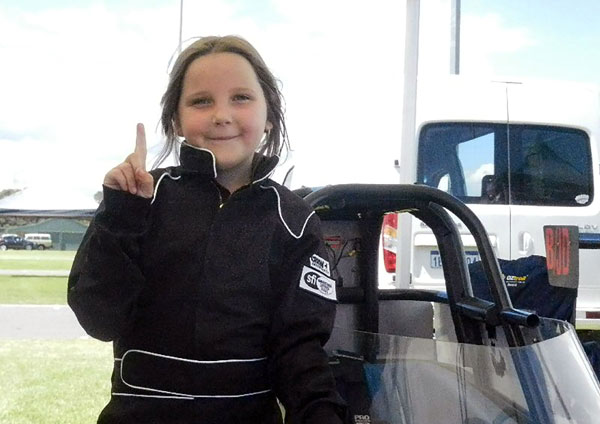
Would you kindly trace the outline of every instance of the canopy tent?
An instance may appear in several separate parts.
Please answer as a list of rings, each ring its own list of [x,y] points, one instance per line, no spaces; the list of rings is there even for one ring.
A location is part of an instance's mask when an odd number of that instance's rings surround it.
[[[53,248],[59,250],[76,250],[81,242],[88,226],[74,219],[56,218],[49,218],[37,222],[21,225],[5,226],[3,231],[7,233],[25,234],[30,233],[45,233],[50,234],[53,244]],[[75,212],[73,211],[63,211],[66,212]],[[74,218],[72,215],[70,218]],[[79,215],[77,218],[81,218]]]
[[[95,214],[95,209],[14,209],[0,208],[0,216],[29,217],[56,218],[67,218],[90,219]]]

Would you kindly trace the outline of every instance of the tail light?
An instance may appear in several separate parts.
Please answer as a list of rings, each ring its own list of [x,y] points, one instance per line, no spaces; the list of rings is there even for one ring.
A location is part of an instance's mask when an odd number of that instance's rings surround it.
[[[392,273],[396,271],[397,234],[397,213],[389,213],[384,216],[382,227],[382,238],[383,258],[386,271]]]

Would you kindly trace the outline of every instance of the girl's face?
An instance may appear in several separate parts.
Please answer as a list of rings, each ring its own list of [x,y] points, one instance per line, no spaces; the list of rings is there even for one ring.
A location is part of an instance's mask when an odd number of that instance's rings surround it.
[[[267,120],[267,108],[266,99],[255,72],[250,63],[243,56],[232,53],[213,53],[200,57],[192,62],[185,73],[182,90],[177,112],[176,127],[179,136],[184,137],[189,144],[210,150],[215,156],[218,170],[241,176],[249,176],[252,158],[266,131],[271,129],[272,125]]]

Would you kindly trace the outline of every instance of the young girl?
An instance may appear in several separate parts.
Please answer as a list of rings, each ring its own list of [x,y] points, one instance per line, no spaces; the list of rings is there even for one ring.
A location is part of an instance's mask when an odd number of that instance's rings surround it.
[[[138,124],[135,152],[104,177],[104,198],[77,254],[69,280],[68,301],[85,330],[97,339],[114,342],[114,359],[111,400],[99,417],[98,423],[257,423],[282,423],[277,397],[286,410],[286,423],[340,423],[344,409],[336,391],[323,346],[331,332],[335,308],[335,283],[331,275],[317,217],[301,199],[270,179],[286,136],[281,97],[275,80],[256,50],[246,41],[236,36],[202,38],[183,51],[176,61],[163,99],[162,126],[168,142],[160,158],[164,158],[184,139],[179,150],[179,166],[145,172],[146,146],[143,126]]]

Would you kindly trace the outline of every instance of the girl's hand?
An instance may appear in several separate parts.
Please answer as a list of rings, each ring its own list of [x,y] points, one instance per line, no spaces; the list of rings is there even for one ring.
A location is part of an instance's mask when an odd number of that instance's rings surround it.
[[[116,190],[129,191],[131,194],[146,198],[151,198],[153,194],[153,178],[151,174],[146,171],[146,157],[147,153],[145,132],[143,124],[138,123],[137,127],[136,144],[134,152],[127,156],[124,162],[112,169],[106,174],[103,184],[108,187]]]

